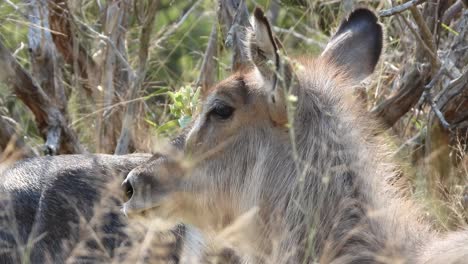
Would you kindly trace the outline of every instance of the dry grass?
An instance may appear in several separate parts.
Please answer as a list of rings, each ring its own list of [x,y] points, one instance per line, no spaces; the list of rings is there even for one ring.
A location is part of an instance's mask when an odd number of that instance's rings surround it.
[[[150,57],[140,96],[135,99],[125,100],[126,95],[119,94],[112,105],[107,105],[98,99],[87,97],[83,89],[75,89],[82,85],[70,65],[64,67],[64,85],[69,96],[68,108],[71,127],[78,133],[80,141],[89,151],[94,152],[99,138],[96,128],[104,113],[121,112],[130,100],[139,102],[133,130],[136,139],[133,143],[132,152],[151,152],[156,149],[159,135],[174,135],[183,130],[177,121],[184,117],[184,106],[176,105],[187,101],[174,101],[166,96],[166,91],[177,92],[180,87],[186,86],[193,87],[198,75],[214,15],[214,0],[200,1],[195,8],[171,1],[162,1],[164,9],[157,14],[152,39],[157,43],[150,47]],[[444,232],[468,226],[468,134],[466,127],[448,132],[442,129],[429,104],[418,102],[385,133],[385,137],[394,154],[395,162],[401,170],[400,179],[408,196],[424,206],[426,216],[437,229]],[[321,0],[306,4],[302,1],[283,1],[276,22],[276,32],[291,55],[318,55],[327,42],[327,38],[340,22],[342,17],[355,6],[370,6],[378,10],[389,8],[394,1],[337,1]],[[400,14],[380,19],[386,30],[384,53],[373,75],[355,91],[366,109],[370,111],[396,93],[404,80],[405,73],[417,67],[422,68],[431,63],[419,53],[419,37],[411,32],[407,27],[418,28],[409,10]],[[133,244],[122,249],[126,256],[98,256],[97,259],[121,261],[164,263],[173,257],[168,249],[180,240],[180,227],[159,219],[148,223],[132,225]],[[448,73],[437,81],[431,92],[435,98],[455,79],[466,71],[464,64],[467,60],[466,41],[461,51],[452,53],[453,45],[464,28],[459,23],[468,16],[465,8],[447,25],[438,27],[436,32],[432,32],[436,37],[437,46],[436,54],[442,63],[447,66]],[[20,9],[14,11],[6,0],[0,3],[0,34],[14,53],[16,58],[26,69],[30,66],[27,50],[19,43],[26,42],[28,22],[23,15],[27,8],[18,1],[10,1]],[[30,113],[9,90],[6,84],[0,83],[0,114],[10,116],[18,123],[18,132],[25,143],[37,152],[41,152],[42,139]],[[95,1],[81,1],[81,6],[71,6],[72,12],[82,23],[98,28],[100,17]],[[194,227],[184,227],[186,236],[191,237],[216,252],[226,240],[225,236],[230,230],[203,238]],[[127,34],[128,65],[137,65],[139,24],[134,23],[129,26]],[[228,75],[230,52],[220,45],[216,70],[218,81]],[[94,55],[99,52],[100,42],[88,31],[79,29],[79,37]],[[11,151],[11,145],[0,153],[0,171],[23,155]],[[86,256],[91,253],[82,242],[74,251],[74,257]],[[96,228],[94,222],[87,220],[81,224],[92,226],[85,236],[99,237],[103,234],[95,234]],[[269,7],[272,1],[258,1],[262,6]],[[429,83],[434,74],[425,76],[424,85]],[[241,228],[249,224],[251,219],[242,219]],[[183,18],[181,9],[192,12]],[[255,3],[247,1],[251,10]],[[120,193],[113,193],[113,197],[120,197]],[[28,254],[26,247],[24,254]]]

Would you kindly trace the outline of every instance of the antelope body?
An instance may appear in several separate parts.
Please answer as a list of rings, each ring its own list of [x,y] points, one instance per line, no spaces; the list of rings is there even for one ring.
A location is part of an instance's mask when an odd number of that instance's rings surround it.
[[[112,191],[112,184],[118,183],[127,175],[129,171],[150,158],[149,154],[137,154],[117,156],[99,154],[97,155],[69,155],[34,158],[15,163],[0,173],[0,193],[1,197],[0,208],[1,215],[0,220],[0,263],[63,263],[71,258],[72,252],[81,243],[94,248],[94,253],[99,252],[112,257],[116,249],[122,245],[128,238],[124,229],[126,223],[125,218],[121,216],[119,200],[120,194],[119,189]]]
[[[140,213],[189,223],[208,233],[215,232],[226,234],[238,218],[258,207],[255,220],[244,225],[255,232],[247,231],[242,239],[234,239],[229,243],[242,257],[233,262],[298,263],[427,263],[436,259],[430,252],[430,241],[437,241],[437,235],[420,216],[419,209],[389,183],[395,172],[381,141],[373,135],[374,124],[353,99],[351,87],[372,73],[381,53],[383,33],[375,15],[367,9],[358,9],[345,19],[319,58],[291,60],[281,50],[261,9],[255,9],[252,30],[246,44],[252,59],[252,67],[237,72],[211,89],[204,91],[201,108],[187,135],[184,151],[190,164],[177,169],[175,174],[156,172],[153,163],[144,164],[129,174],[124,184],[131,194],[123,207],[127,214]],[[445,244],[444,249],[453,246],[452,263],[462,263],[467,245],[459,242],[468,237],[466,231]]]

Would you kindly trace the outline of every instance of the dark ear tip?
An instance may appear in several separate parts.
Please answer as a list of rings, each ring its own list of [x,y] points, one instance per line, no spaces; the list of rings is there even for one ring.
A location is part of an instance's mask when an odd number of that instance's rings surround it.
[[[372,23],[377,23],[378,21],[378,19],[375,13],[372,11],[368,9],[364,8],[357,8],[359,9],[355,9],[348,17],[348,21],[359,19],[360,20],[362,19],[367,20]]]
[[[366,8],[358,8],[353,11],[342,23],[338,29],[336,34],[340,34],[344,30],[352,28],[360,27],[364,27],[368,33],[376,32],[381,36],[378,38],[382,38],[382,25],[378,22],[378,18],[374,12]]]
[[[261,20],[265,20],[265,17],[264,12],[262,8],[258,6],[256,6],[254,12],[254,17],[257,19]]]

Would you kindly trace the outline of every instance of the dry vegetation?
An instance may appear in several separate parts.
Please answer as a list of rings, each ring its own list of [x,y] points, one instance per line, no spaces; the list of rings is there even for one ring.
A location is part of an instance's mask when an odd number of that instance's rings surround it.
[[[355,91],[363,106],[379,120],[401,170],[399,182],[410,196],[424,205],[433,224],[440,230],[451,230],[468,225],[468,2],[459,0],[392,1],[354,0],[283,0],[246,1],[236,13],[237,0],[220,1],[220,9],[216,10],[217,0],[174,1],[118,0],[101,1],[87,0],[68,1],[60,0],[5,0],[0,3],[0,164],[30,156],[93,152],[122,154],[136,152],[152,152],[158,137],[171,137],[180,132],[190,121],[198,100],[197,87],[213,85],[246,62],[240,42],[250,9],[259,4],[265,8],[277,34],[291,56],[319,55],[343,16],[358,6],[367,6],[376,10],[386,31],[384,52],[374,74]]]

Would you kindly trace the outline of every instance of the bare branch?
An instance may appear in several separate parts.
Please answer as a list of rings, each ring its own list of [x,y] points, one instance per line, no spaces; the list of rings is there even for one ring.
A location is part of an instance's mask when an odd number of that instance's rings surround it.
[[[146,10],[147,13],[142,26],[140,36],[140,48],[138,57],[139,61],[136,78],[131,77],[131,84],[129,100],[135,99],[140,91],[143,82],[146,75],[147,67],[149,45],[151,37],[151,32],[153,31],[158,3],[158,1],[151,1]],[[118,155],[128,153],[128,148],[131,137],[131,132],[134,122],[136,109],[138,104],[137,102],[132,102],[128,104],[125,112],[120,135],[115,152]]]
[[[380,120],[381,120],[385,128],[390,128],[419,101],[424,90],[424,79],[427,74],[427,67],[423,67],[421,71],[412,65],[411,70],[402,77],[401,84],[397,92],[392,96],[373,108],[370,112]]]
[[[61,139],[55,140],[60,145],[50,145],[48,148],[58,148],[58,153],[83,153],[84,150],[78,141],[75,133],[68,127],[64,117],[56,106],[54,106],[48,97],[32,78],[28,72],[22,68],[22,67],[11,54],[9,50],[4,45],[0,40],[0,67],[3,71],[0,71],[0,80],[12,86],[14,92],[28,107],[33,112],[39,129],[44,139],[52,142],[53,135],[59,135]],[[50,149],[51,152],[56,150]]]
[[[5,2],[12,7],[17,11],[19,10],[19,7],[15,4],[9,0],[4,0],[4,2]]]
[[[325,48],[326,44],[326,43],[318,41],[312,38],[309,38],[295,31],[291,28],[292,29],[286,29],[275,26],[273,26],[273,30],[278,33],[283,33],[290,34],[296,38],[302,40],[305,44],[310,45],[316,45],[322,48]]]
[[[57,51],[53,41],[51,33],[49,30],[49,19],[47,2],[44,0],[29,0],[28,9],[28,17],[31,25],[29,28],[28,38],[32,75],[39,85],[47,94],[53,103],[57,106],[65,117],[67,114],[67,101],[63,84],[63,78],[62,69],[58,59]]]
[[[232,70],[235,71],[245,66],[250,65],[250,60],[243,44],[248,30],[252,27],[249,20],[249,13],[244,0],[219,0],[218,18],[227,47],[232,47],[233,52],[232,63]]]
[[[242,9],[243,5],[245,5],[244,0],[240,0],[240,3],[239,3],[235,13],[230,27],[225,38],[225,43],[226,47],[231,48],[233,47],[234,43],[234,35],[239,29],[241,23],[242,15],[241,15],[243,10]]]
[[[460,118],[454,117],[458,114],[462,115],[466,111],[468,110],[468,104],[465,103],[468,97],[468,65],[463,70],[463,74],[457,78],[451,81],[436,97],[436,104],[435,108],[440,110],[442,116],[446,116],[446,114],[442,115],[442,112],[446,113],[450,112],[451,118],[456,122],[461,122]],[[454,123],[449,127],[454,129]],[[435,112],[435,113],[440,120],[440,116]],[[459,103],[454,103],[454,101],[459,101]],[[443,121],[444,121],[448,124],[444,117]],[[445,126],[442,122],[441,119],[441,123]]]
[[[44,29],[49,29],[48,20],[48,9],[43,7],[47,4],[41,1],[30,0],[28,3],[28,16],[30,23],[28,38],[32,73],[33,77],[48,96],[52,104],[58,107],[60,112],[66,116],[66,106],[67,102],[64,91],[62,81],[62,72],[60,67],[57,67],[57,56],[50,32]],[[61,131],[56,126],[47,132],[45,147],[44,151],[46,155],[56,155],[59,150]]]
[[[428,51],[429,56],[431,60],[432,67],[432,71],[433,73],[437,72],[441,64],[436,54],[437,53],[437,49],[435,44],[434,37],[432,34],[423,17],[419,10],[414,6],[410,6],[410,10],[417,25],[421,34],[422,39],[427,46],[429,50]]]
[[[73,32],[76,24],[65,0],[48,0],[50,30],[52,31],[52,37],[56,47],[62,56],[65,62],[74,66],[74,71],[84,82],[83,87],[90,98],[93,98],[93,96],[99,83],[98,78],[100,71],[93,59],[79,41],[77,37]]]
[[[433,87],[439,80],[443,74],[446,68],[442,67],[441,67],[438,72],[429,83],[429,84],[425,86],[423,96],[427,103],[428,102],[431,107],[432,110],[436,115],[445,129],[450,129],[450,125],[446,120],[443,114],[437,106],[432,96],[431,90]]]
[[[454,146],[460,143],[460,138],[466,146],[466,136],[468,132],[468,69],[467,65],[468,57],[466,50],[460,50],[460,47],[466,47],[466,38],[468,31],[467,23],[468,19],[468,12],[464,11],[457,22],[452,24],[453,28],[458,34],[448,36],[453,36],[452,43],[447,46],[448,50],[444,56],[442,68],[447,72],[447,74],[452,80],[448,82],[443,80],[439,82],[442,86],[439,93],[434,98],[435,106],[431,105],[431,109],[437,109],[442,114],[438,114],[437,111],[430,111],[427,125],[427,135],[424,147],[426,155],[430,161],[431,169],[439,175],[447,175],[448,164],[454,160],[450,156],[452,149],[450,145]],[[443,176],[439,180],[444,183]],[[449,129],[445,127],[450,124]]]
[[[456,15],[457,14],[463,10],[463,4],[462,0],[458,0],[451,6],[446,10],[442,18],[442,23],[447,24],[445,25],[450,25],[451,22]]]
[[[125,70],[129,72],[132,77],[135,77],[135,73],[134,73],[132,68],[120,50],[117,46],[115,42],[112,38],[112,36],[110,37],[104,34],[101,34],[85,23],[78,21],[81,25],[85,27],[93,34],[100,39],[106,42],[106,44],[110,45],[110,46],[115,54],[119,60],[119,62],[123,64],[125,66]]]
[[[187,11],[183,13],[182,17],[179,20],[168,27],[165,28],[163,32],[157,34],[157,39],[155,43],[151,46],[161,47],[159,46],[170,37],[186,20],[189,16],[196,8],[201,2],[202,1],[198,0],[193,4],[191,6]]]
[[[379,16],[384,17],[391,16],[402,12],[412,7],[422,3],[426,1],[427,0],[408,0],[410,1],[406,2],[403,4],[393,7],[389,9],[383,10],[379,12]]]
[[[218,48],[218,29],[216,23],[214,23],[211,31],[207,47],[204,55],[199,77],[197,81],[197,86],[201,86],[201,89],[204,90],[212,86],[215,82],[215,71],[217,63],[216,59]]]
[[[443,154],[444,158],[448,156],[447,152],[441,153],[438,150],[435,154],[430,155],[433,150],[438,149],[450,142],[450,138],[456,138],[459,131],[465,136],[468,129],[468,105],[466,101],[468,97],[468,67],[465,67],[463,74],[456,79],[451,81],[435,98],[436,105],[436,109],[440,109],[440,112],[443,113],[444,120],[449,121],[449,131],[452,133],[446,133],[447,131],[442,122],[435,122],[436,118],[442,121],[435,111],[429,116],[428,125],[428,133],[425,148],[427,155],[431,156],[431,160],[437,161],[433,156],[438,156]],[[442,167],[434,166],[439,171],[444,169]]]
[[[106,2],[106,9],[102,11],[102,18],[103,24],[101,34],[85,23],[79,22],[90,32],[95,36],[102,40],[104,45],[100,51],[102,58],[98,64],[102,71],[99,82],[102,89],[102,93],[99,98],[105,108],[113,111],[105,111],[102,116],[98,116],[96,128],[98,134],[97,151],[108,153],[114,152],[117,144],[119,133],[122,128],[122,115],[121,108],[106,108],[115,102],[120,100],[130,88],[132,83],[135,79],[135,73],[127,60],[125,40],[129,11],[132,5],[130,0],[114,0]]]
[[[435,70],[437,70],[440,66],[440,61],[436,54],[434,52],[427,44],[410,24],[407,19],[403,16],[400,16],[404,22],[416,38],[418,40],[419,46],[423,48],[429,56],[431,60],[432,69]]]

